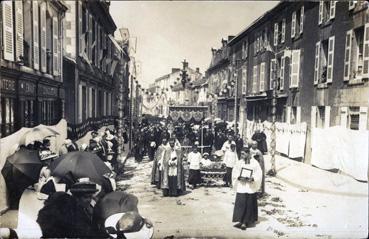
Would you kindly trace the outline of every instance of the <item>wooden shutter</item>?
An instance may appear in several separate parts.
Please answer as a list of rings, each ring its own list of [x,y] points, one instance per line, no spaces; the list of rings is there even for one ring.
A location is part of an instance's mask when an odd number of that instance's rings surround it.
[[[40,17],[41,17],[40,21],[41,29],[41,40],[40,38],[41,46],[41,70],[42,72],[46,72],[47,70],[46,62],[47,58],[46,53],[46,2],[42,2],[40,6]]]
[[[350,80],[351,72],[351,54],[352,38],[353,32],[354,31],[350,30],[348,32],[347,30],[346,37],[345,54],[344,65],[344,81],[346,81]]]
[[[285,41],[285,37],[286,23],[286,19],[284,18],[282,22],[282,37],[281,42],[284,43]]]
[[[348,107],[341,107],[340,118],[341,118],[340,122],[342,127],[347,128],[347,124],[348,112]]]
[[[257,65],[254,65],[253,70],[253,83],[252,92],[255,93],[256,93],[257,89]]]
[[[247,66],[244,66],[242,69],[242,94],[244,95],[246,94],[247,86]]]
[[[36,1],[32,1],[33,21],[33,66],[35,70],[39,70],[39,58],[40,54],[39,41],[39,11],[38,2]]]
[[[328,50],[328,58],[327,75],[327,82],[330,83],[331,83],[333,79],[333,75],[334,69],[333,71],[334,63],[334,54],[335,40],[335,36],[331,36],[329,39]]]
[[[364,34],[363,51],[363,78],[369,78],[369,23],[366,23],[365,26]]]
[[[277,46],[278,44],[278,23],[275,23],[274,26],[274,46]]]
[[[280,74],[280,89],[283,90],[284,88],[285,76],[285,72],[286,58],[287,57],[283,56],[281,58]]]
[[[295,10],[292,14],[291,30],[291,38],[294,38],[296,33],[296,13]]]
[[[93,41],[92,36],[93,38],[92,34],[92,30],[93,26],[92,21],[93,19],[91,14],[88,14],[88,16],[89,24],[88,22],[89,28],[86,30],[89,32],[88,39],[88,57],[91,63],[92,61],[92,54],[93,46],[92,48]]]
[[[301,7],[300,20],[300,26],[299,33],[301,34],[303,33],[304,19],[304,6]]]
[[[259,88],[260,92],[266,91],[265,90],[265,62],[263,62],[262,64],[261,62],[260,69],[260,85],[259,83],[260,90]]]
[[[336,2],[338,1],[330,1],[330,8],[329,15],[329,19],[333,19],[335,18],[336,6]]]
[[[99,26],[97,21],[95,21],[95,65],[98,66],[99,52]]]
[[[349,10],[353,10],[354,9],[356,5],[356,1],[349,1]]]
[[[15,36],[16,54],[15,58],[17,61],[22,59],[24,56],[23,50],[24,51],[23,46],[24,48],[23,41],[23,31],[24,33],[23,26],[23,2],[21,1],[15,1]]]
[[[319,19],[318,21],[319,25],[322,24],[323,20],[324,6],[324,1],[320,1],[319,4]]]
[[[302,123],[301,122],[301,106],[297,106],[296,109],[296,124]]]
[[[316,128],[316,123],[317,107],[315,106],[311,106],[311,129]]]
[[[330,117],[331,107],[329,106],[325,106],[325,114],[324,121],[325,119],[324,124],[324,128],[329,128],[330,126]]]
[[[291,82],[290,87],[298,87],[299,81],[300,62],[300,50],[293,50],[292,55],[292,61],[291,78]]]
[[[316,44],[315,55],[315,59],[314,76],[314,85],[318,84],[320,77],[320,53],[321,43],[319,40]]]
[[[270,90],[273,90],[273,81],[277,79],[275,79],[276,75],[274,74],[276,70],[276,59],[271,59],[270,62],[270,78],[269,76],[270,80],[269,85]]]
[[[11,1],[3,1],[1,2],[2,6],[2,11],[3,31],[3,41],[4,47],[3,56],[5,60],[14,61],[14,40],[13,36],[14,32],[13,27],[13,2]]]
[[[57,15],[52,18],[53,26],[53,73],[55,76],[58,75],[59,71],[58,66],[58,22],[59,24]]]
[[[79,48],[79,56],[83,57],[82,56],[84,51],[84,43],[85,39],[83,31],[83,19],[82,21],[83,15],[82,0],[78,0],[78,30]]]
[[[366,107],[360,107],[359,124],[359,130],[367,130],[368,113],[368,108]]]

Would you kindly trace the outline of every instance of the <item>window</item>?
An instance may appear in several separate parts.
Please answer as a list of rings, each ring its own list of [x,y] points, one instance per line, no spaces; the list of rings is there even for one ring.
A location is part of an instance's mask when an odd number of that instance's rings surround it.
[[[360,107],[349,107],[349,114],[348,123],[349,129],[355,130],[359,130],[360,114]]]
[[[341,126],[342,126],[346,128],[354,130],[367,130],[368,114],[368,107],[365,107],[354,106],[350,107],[341,107]]]
[[[0,111],[0,123],[1,137],[4,137],[14,132],[14,124],[15,114],[14,99],[12,98],[7,98],[3,97],[1,98]]]
[[[312,106],[311,111],[311,127],[314,128],[326,128],[330,127],[330,110],[331,112],[330,106]]]
[[[247,90],[247,64],[243,66],[242,69],[242,94],[245,95]]]
[[[291,68],[291,77],[290,88],[294,88],[299,86],[300,74],[300,50],[294,50],[292,51]]]
[[[285,35],[286,21],[284,18],[283,20],[278,22],[274,23],[274,46],[278,46],[277,45],[285,42]]]
[[[301,107],[299,106],[288,106],[286,110],[286,123],[292,124],[296,124],[300,123],[301,119]]]
[[[344,62],[344,81],[355,80],[360,80],[363,78],[369,78],[369,68],[368,70],[369,64],[369,23],[364,24],[366,25],[348,31],[346,34],[345,57]]]
[[[243,40],[242,47],[242,59],[246,59],[248,55],[248,42],[247,38],[244,42]]]
[[[334,50],[334,45],[335,39],[333,35],[329,40],[325,40],[316,43],[315,58],[315,67],[314,80],[314,84],[332,82],[333,76],[333,72]]]
[[[271,59],[270,66],[270,80],[269,84],[270,90],[273,90],[273,80],[276,80],[276,84],[277,90],[283,91],[284,87],[284,82],[285,70],[285,65],[286,57],[283,55],[277,55],[276,59]]]
[[[260,68],[259,81],[259,88],[260,86],[259,90],[260,92],[264,92],[265,90],[265,62],[264,62],[260,64]]]
[[[319,25],[323,24],[323,25],[330,21],[330,20],[334,19],[335,15],[336,1],[320,1],[319,4]]]
[[[296,38],[302,34],[303,32],[304,11],[304,7],[303,5],[300,9],[294,12],[293,12],[292,16],[291,29],[291,38]]]
[[[258,66],[260,65],[254,65],[253,70],[253,77],[252,81],[253,79],[252,83],[253,81],[252,87],[252,91],[253,93],[257,93],[258,91],[257,92],[258,82],[258,77],[259,73],[258,71],[260,67]]]

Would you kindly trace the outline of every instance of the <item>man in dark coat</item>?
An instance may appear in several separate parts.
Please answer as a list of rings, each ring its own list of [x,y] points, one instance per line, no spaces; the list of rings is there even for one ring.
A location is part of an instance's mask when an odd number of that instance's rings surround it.
[[[259,129],[257,129],[253,135],[252,138],[252,140],[256,141],[258,145],[257,147],[264,155],[268,151],[267,146],[266,140],[266,136],[264,132]]]

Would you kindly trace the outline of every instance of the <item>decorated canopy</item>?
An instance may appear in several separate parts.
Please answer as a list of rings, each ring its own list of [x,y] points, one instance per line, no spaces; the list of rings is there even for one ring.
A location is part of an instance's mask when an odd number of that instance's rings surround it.
[[[206,106],[171,106],[173,107],[169,107],[169,117],[174,121],[181,121],[188,122],[190,121],[199,122],[206,118],[207,117],[208,107]]]

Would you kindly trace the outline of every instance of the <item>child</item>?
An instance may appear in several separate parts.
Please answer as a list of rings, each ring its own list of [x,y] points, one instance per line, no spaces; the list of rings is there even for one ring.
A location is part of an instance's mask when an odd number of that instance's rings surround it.
[[[191,186],[192,184],[193,189],[195,189],[197,185],[201,183],[200,164],[202,157],[200,152],[198,152],[198,148],[196,142],[192,148],[194,150],[188,154],[189,172],[189,176],[188,181]]]

